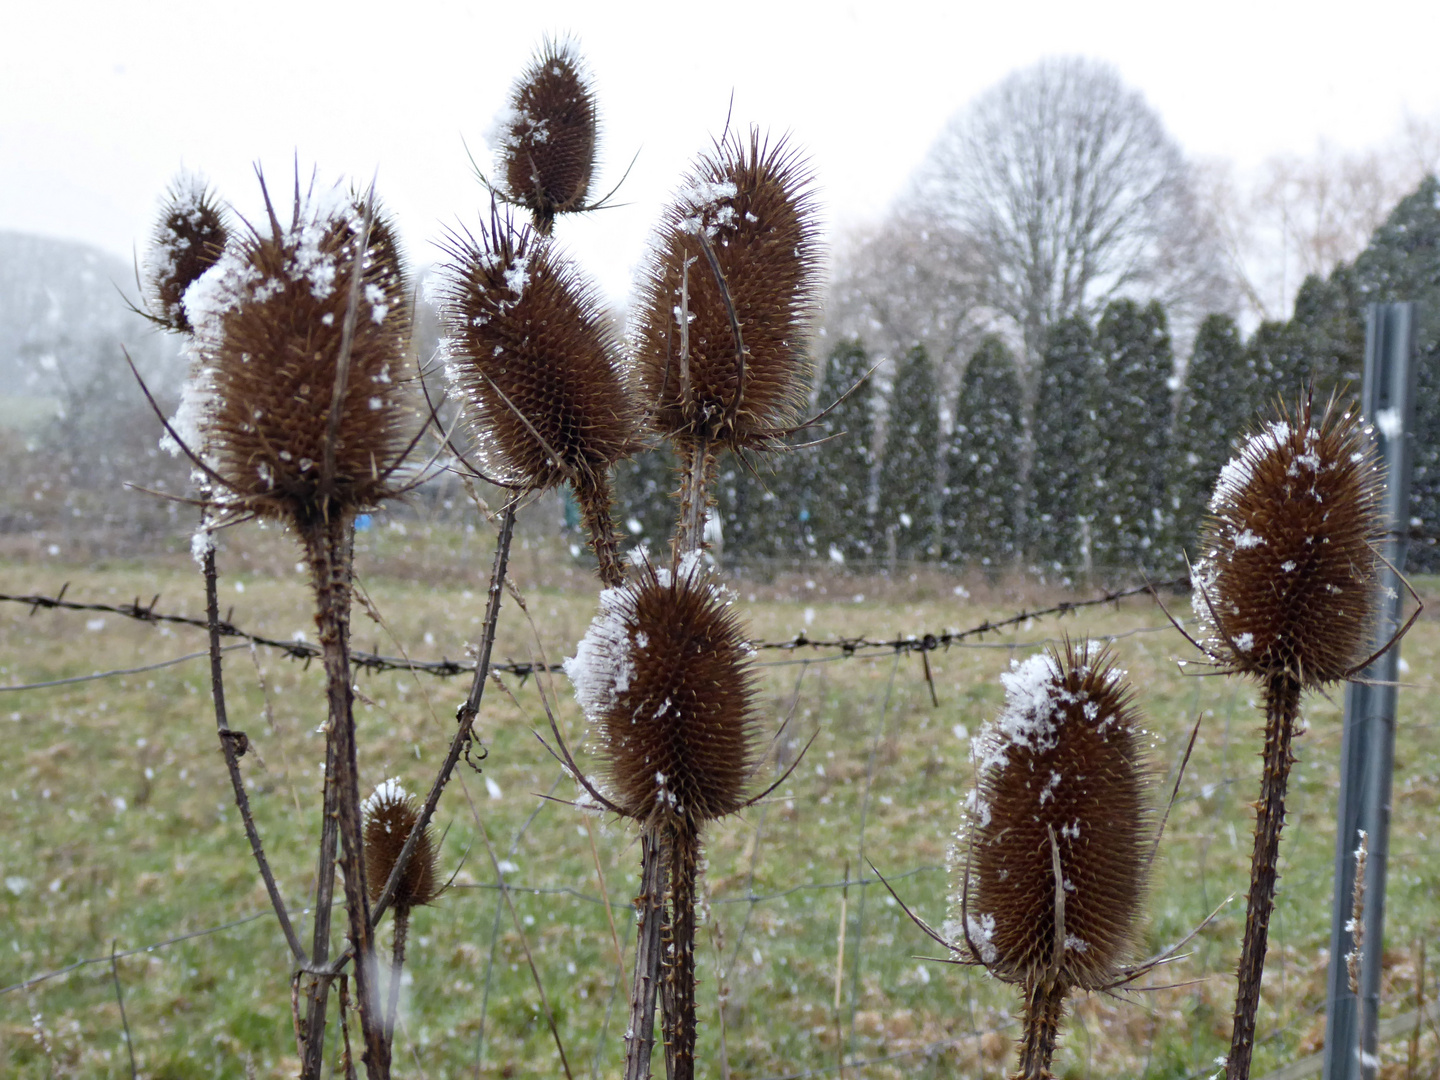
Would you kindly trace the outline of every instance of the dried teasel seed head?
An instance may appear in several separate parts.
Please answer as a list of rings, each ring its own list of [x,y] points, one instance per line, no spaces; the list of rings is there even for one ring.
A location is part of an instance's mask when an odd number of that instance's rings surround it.
[[[751,661],[753,653],[724,588],[710,576],[696,554],[683,560],[677,573],[642,565],[638,581],[602,592],[601,610],[565,667],[589,721],[598,729],[608,776],[609,797],[625,814],[650,824],[669,817],[689,827],[734,812],[746,804],[746,786],[756,762],[757,684]]]
[[[367,887],[371,904],[378,902],[407,838],[419,819],[419,806],[396,780],[388,779],[379,785],[362,806],[364,822],[363,843]],[[431,903],[441,892],[437,867],[437,857],[428,826],[420,835],[393,894],[393,903],[397,911],[405,911]]]
[[[190,333],[192,328],[183,303],[186,290],[219,260],[226,246],[229,230],[226,211],[203,179],[193,174],[181,173],[172,183],[165,197],[146,260],[144,281],[148,313],[157,324],[175,332]]]
[[[1067,642],[1064,648],[1015,663],[1001,678],[1006,690],[1006,709],[977,733],[972,748],[978,764],[977,787],[967,806],[967,841],[954,853],[961,873],[955,897],[960,921],[948,930],[951,938],[1002,981],[1029,986],[1047,977],[1055,984],[1096,990],[1110,983],[1135,950],[1155,829],[1151,787],[1153,777],[1131,692],[1108,647]],[[1063,903],[1062,949],[1056,950],[1057,913],[1054,856],[1058,849]]]
[[[390,222],[372,203],[367,227],[367,200],[338,190],[302,197],[297,189],[291,224],[283,227],[269,204],[269,233],[247,226],[222,257],[185,295],[185,310],[195,328],[196,369],[177,418],[185,417],[180,434],[213,471],[218,501],[231,511],[278,519],[300,527],[370,505],[394,493],[390,480],[405,452],[413,418],[401,392],[409,358],[410,308],[406,276]],[[351,338],[345,348],[346,318],[358,259],[360,282]],[[346,364],[338,414],[331,416],[342,359]]]
[[[1345,679],[1366,656],[1377,613],[1374,579],[1380,565],[1375,547],[1383,537],[1383,480],[1368,432],[1353,408],[1342,408],[1333,400],[1318,418],[1307,395],[1293,411],[1277,408],[1277,417],[1251,436],[1221,472],[1201,538],[1203,556],[1193,569],[1194,607],[1208,635],[1202,646],[1225,669],[1265,678],[1286,675],[1311,688]]]
[[[772,145],[753,128],[746,143],[737,134],[717,143],[711,153],[703,156],[665,213],[642,282],[632,334],[638,374],[655,429],[665,437],[761,449],[773,447],[803,409],[812,373],[808,342],[818,297],[820,254],[811,175],[802,159],[782,138]],[[744,348],[742,365],[724,292],[705,252],[707,243],[728,291]]]
[[[495,123],[495,140],[499,149],[502,192],[506,199],[530,210],[540,231],[548,235],[555,214],[586,209],[595,161],[597,137],[597,108],[589,78],[572,43],[547,41],[513,88],[509,104]]]
[[[448,338],[447,375],[467,406],[467,421],[486,465],[506,483],[543,490],[571,477],[583,488],[633,449],[639,415],[627,387],[615,338],[596,290],[555,247],[528,227],[516,228],[509,216],[492,213],[491,224],[476,235],[452,235],[438,291]]]

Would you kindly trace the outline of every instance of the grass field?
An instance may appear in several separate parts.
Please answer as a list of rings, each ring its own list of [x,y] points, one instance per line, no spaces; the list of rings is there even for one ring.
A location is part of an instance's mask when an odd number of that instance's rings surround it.
[[[1114,636],[1150,725],[1158,769],[1173,767],[1196,716],[1203,714],[1198,743],[1161,851],[1147,943],[1163,948],[1235,895],[1182,961],[1153,975],[1159,990],[1080,1000],[1061,1043],[1059,1077],[1205,1077],[1228,1046],[1233,967],[1243,922],[1259,745],[1255,687],[1234,679],[1189,677],[1174,661],[1194,654],[1149,599],[1046,618],[931,656],[936,706],[917,656],[763,651],[766,711],[776,732],[767,777],[816,733],[805,761],[772,799],[707,834],[709,917],[700,930],[701,1074],[742,1079],[815,1074],[873,1077],[1000,1077],[1011,1064],[1013,992],[973,971],[918,959],[933,952],[868,869],[872,861],[916,911],[936,925],[946,917],[947,852],[969,782],[968,737],[1002,702],[999,672],[1058,636]],[[0,987],[0,1072],[9,1077],[130,1076],[116,977],[140,1074],[153,1079],[294,1075],[288,957],[246,845],[215,739],[205,662],[199,658],[135,674],[0,695]],[[546,724],[536,683],[506,679],[508,694],[489,691],[478,723],[489,751],[480,775],[462,765],[440,805],[444,863],[456,886],[412,921],[396,1076],[563,1076],[521,941],[531,948],[574,1075],[619,1074],[632,918],[639,859],[632,828],[536,796],[576,794],[531,733]],[[1337,701],[1308,697],[1286,826],[1255,1075],[1318,1049],[1322,1037],[1340,718]],[[254,751],[243,760],[259,825],[284,893],[298,916],[313,885],[323,704],[321,668],[238,647],[225,660],[232,725],[248,731]],[[1421,940],[1428,939],[1428,999],[1440,956],[1440,861],[1434,853],[1440,783],[1440,713],[1435,676],[1440,624],[1425,618],[1407,638],[1395,776],[1382,1017],[1414,1007]],[[490,551],[485,533],[426,535],[413,523],[363,534],[357,563],[382,626],[356,610],[355,645],[422,658],[457,657],[477,632]],[[914,633],[968,627],[1060,596],[943,578],[847,578],[831,575],[736,583],[756,639]],[[200,630],[158,628],[115,616],[9,606],[0,611],[0,685],[26,684],[158,663],[205,649]],[[446,748],[465,682],[389,672],[359,676],[362,785],[390,776],[423,791]],[[517,549],[513,572],[537,629],[507,600],[495,658],[557,660],[572,650],[595,609],[596,586],[557,546],[530,541]],[[226,538],[220,553],[223,601],[240,627],[281,638],[314,633],[304,581],[285,537],[249,532]],[[160,611],[201,613],[200,579],[188,558],[171,554],[143,564],[0,563],[0,591],[54,593],[68,580],[70,600],[117,603],[160,594]],[[577,709],[559,678],[560,722],[587,761]],[[1424,1033],[1414,1076],[1438,1075],[1437,1034]],[[1407,1042],[1386,1046],[1384,1077],[1408,1075]],[[511,889],[515,920],[497,886],[497,863]],[[63,975],[18,985],[85,960]]]

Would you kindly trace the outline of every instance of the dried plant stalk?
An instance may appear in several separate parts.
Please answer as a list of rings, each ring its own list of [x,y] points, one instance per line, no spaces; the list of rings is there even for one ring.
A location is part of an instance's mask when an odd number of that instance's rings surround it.
[[[673,571],[644,566],[637,582],[602,594],[602,610],[566,666],[581,704],[599,736],[606,777],[608,807],[642,823],[642,909],[631,1031],[643,1038],[647,1019],[653,1024],[652,970],[641,968],[641,960],[659,950],[667,1069],[672,1078],[694,1076],[694,909],[702,824],[747,805],[746,785],[756,763],[756,684],[748,642],[726,594],[701,566],[698,552]],[[668,910],[659,947],[652,938],[659,910],[656,867],[663,867]],[[635,1038],[627,1058],[627,1075],[642,1075],[648,1052]]]
[[[214,503],[232,520],[247,516],[274,518],[297,532],[309,566],[327,683],[326,774],[312,966],[323,966],[328,958],[329,911],[338,836],[367,1074],[388,1077],[389,1055],[373,974],[373,937],[367,905],[349,651],[354,514],[397,492],[391,478],[404,460],[411,415],[398,386],[410,354],[408,286],[392,229],[373,202],[336,191],[306,199],[297,191],[290,224],[282,226],[265,191],[270,233],[250,227],[184,295],[185,310],[194,328],[197,366],[175,425],[212,485]],[[315,975],[308,993],[304,1076],[318,1078],[323,1064],[324,1020],[330,974]]]
[[[1363,662],[1379,611],[1374,583],[1379,561],[1375,550],[1384,530],[1380,508],[1383,485],[1370,440],[1357,414],[1331,403],[1318,418],[1307,396],[1294,410],[1284,410],[1250,439],[1220,473],[1202,540],[1205,554],[1193,571],[1196,611],[1209,634],[1200,645],[1220,669],[1257,678],[1264,691],[1265,735],[1246,925],[1238,971],[1232,1042],[1226,1073],[1228,1080],[1245,1080],[1249,1074],[1270,920],[1278,874],[1279,844],[1302,691],[1349,679]]]
[[[1064,651],[1034,656],[1005,675],[1006,709],[976,735],[977,787],[967,806],[967,842],[955,853],[960,872],[955,897],[958,918],[946,934],[959,962],[983,966],[992,976],[1023,988],[1024,1000],[1017,1080],[1047,1079],[1067,999],[1073,989],[1103,991],[1131,977],[1156,830],[1151,785],[1154,777],[1131,691],[1108,648],[1067,643]]]

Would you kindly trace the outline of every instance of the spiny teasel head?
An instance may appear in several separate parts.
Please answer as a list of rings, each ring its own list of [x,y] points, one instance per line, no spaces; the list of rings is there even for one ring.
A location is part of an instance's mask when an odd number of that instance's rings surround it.
[[[195,329],[196,366],[179,414],[186,422],[180,435],[211,471],[217,501],[233,512],[278,519],[299,526],[360,509],[394,493],[391,477],[405,451],[414,418],[401,393],[408,363],[411,322],[405,271],[390,221],[372,203],[338,189],[302,197],[297,187],[291,223],[281,225],[266,194],[269,231],[249,226],[232,241],[224,256],[186,293],[185,310]],[[346,321],[358,259],[360,277],[352,332],[345,348]],[[338,413],[331,414],[342,359],[344,380]]]
[[[362,806],[364,825],[363,844],[367,887],[371,904],[378,902],[407,838],[419,819],[419,809],[415,801],[395,779],[388,779],[378,786]],[[441,892],[437,867],[437,855],[427,827],[420,835],[393,894],[393,903],[397,911],[407,912],[413,908],[431,903]]]
[[[618,346],[595,287],[548,241],[528,227],[516,227],[508,214],[492,213],[489,229],[482,226],[478,235],[452,234],[439,290],[448,339],[447,375],[467,406],[467,420],[486,464],[502,481],[531,489],[547,489],[570,477],[582,488],[634,448],[638,418],[621,366]]]
[[[1380,564],[1375,548],[1382,538],[1383,480],[1368,432],[1355,410],[1334,401],[1317,417],[1308,394],[1293,411],[1278,407],[1277,417],[1251,436],[1220,473],[1201,538],[1203,556],[1193,569],[1194,608],[1208,635],[1201,645],[1222,668],[1266,678],[1284,675],[1311,687],[1344,680],[1365,657],[1377,613],[1374,580]]]
[[[581,59],[572,43],[547,41],[514,86],[508,106],[495,121],[495,140],[499,151],[501,192],[506,199],[531,211],[538,230],[549,235],[555,214],[587,209],[597,144],[597,113],[595,97]]]
[[[757,681],[751,660],[753,653],[726,590],[703,568],[698,554],[685,558],[676,572],[643,565],[637,581],[602,592],[601,610],[565,667],[589,721],[598,731],[608,782],[607,796],[621,812],[649,824],[669,817],[689,827],[740,810],[747,801],[746,787],[757,762]]]
[[[202,178],[190,173],[181,173],[172,183],[164,199],[145,265],[146,311],[156,324],[178,333],[190,333],[192,328],[183,303],[186,290],[219,260],[225,248],[229,233],[226,211]]]
[[[960,874],[955,897],[959,919],[947,932],[961,954],[1007,983],[1100,989],[1112,983],[1136,947],[1155,828],[1151,787],[1153,775],[1132,693],[1108,646],[1066,643],[1065,647],[1016,662],[1001,679],[1006,691],[1005,711],[978,732],[972,745],[977,764],[977,787],[967,805],[964,841],[954,854]],[[1057,852],[1063,909],[1063,935],[1057,951]]]
[[[718,443],[735,448],[767,449],[778,445],[805,405],[811,377],[810,334],[819,288],[820,252],[811,174],[802,158],[783,138],[771,143],[752,128],[747,142],[735,134],[722,140],[700,160],[664,214],[640,288],[632,334],[641,391],[656,431],[672,439]],[[731,319],[731,307],[744,345],[742,361]],[[682,325],[682,311],[688,312],[688,326]]]

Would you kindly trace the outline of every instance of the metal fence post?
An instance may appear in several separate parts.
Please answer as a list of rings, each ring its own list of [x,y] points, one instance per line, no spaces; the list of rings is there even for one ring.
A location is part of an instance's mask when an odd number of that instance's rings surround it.
[[[1399,652],[1398,647],[1385,653],[1346,688],[1340,772],[1324,1063],[1324,1080],[1374,1080],[1377,1067],[1377,1021],[1381,967]],[[1402,587],[1396,571],[1403,569],[1407,546],[1414,410],[1416,319],[1414,303],[1373,304],[1368,307],[1362,406],[1365,419],[1374,426],[1387,482],[1384,504],[1388,535],[1381,550],[1395,569],[1383,568],[1376,586],[1384,594],[1375,645],[1377,649],[1399,628]],[[1356,852],[1361,830],[1367,835],[1368,851],[1364,875],[1363,958],[1359,968],[1358,997],[1350,988],[1345,955],[1353,949],[1353,934],[1345,927],[1351,918]]]

